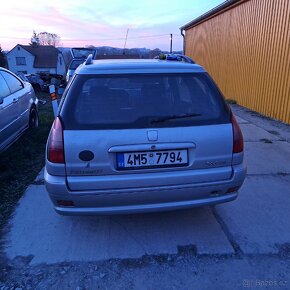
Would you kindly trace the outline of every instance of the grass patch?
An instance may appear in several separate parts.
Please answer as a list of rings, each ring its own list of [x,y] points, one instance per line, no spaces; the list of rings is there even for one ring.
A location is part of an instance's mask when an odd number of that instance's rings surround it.
[[[233,99],[226,99],[226,102],[229,104],[237,104],[237,101]]]
[[[45,100],[46,104],[39,103],[39,127],[28,130],[7,150],[0,154],[0,229],[3,227],[13,210],[15,206],[27,188],[33,181],[44,165],[45,161],[45,147],[50,128],[53,121],[53,115],[50,97],[47,93],[38,93],[37,96],[40,100]]]

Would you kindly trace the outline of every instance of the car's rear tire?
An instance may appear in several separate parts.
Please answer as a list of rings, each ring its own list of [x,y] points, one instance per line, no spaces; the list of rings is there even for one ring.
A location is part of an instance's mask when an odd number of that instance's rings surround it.
[[[39,125],[39,119],[37,111],[35,107],[34,107],[30,110],[29,123],[29,128],[37,128]]]

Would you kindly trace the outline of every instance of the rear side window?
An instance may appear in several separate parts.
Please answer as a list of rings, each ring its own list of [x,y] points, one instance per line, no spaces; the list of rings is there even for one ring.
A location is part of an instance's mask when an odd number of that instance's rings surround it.
[[[79,65],[80,65],[85,61],[83,60],[73,60],[70,65],[69,68],[69,69],[73,69],[73,70],[77,69]]]
[[[163,127],[176,127],[200,125],[230,123],[230,115],[221,95],[216,86],[206,73],[185,74],[145,74],[123,75],[78,75],[70,87],[67,93],[60,113],[63,120],[65,129],[129,129]]]
[[[23,86],[23,85],[20,80],[19,80],[11,74],[7,72],[3,71],[1,73],[5,80],[11,92],[12,93],[16,92],[24,87]]]

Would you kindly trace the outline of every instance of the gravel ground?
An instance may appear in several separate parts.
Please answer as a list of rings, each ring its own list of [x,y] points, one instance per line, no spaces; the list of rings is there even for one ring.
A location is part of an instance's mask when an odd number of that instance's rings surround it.
[[[207,289],[242,289],[247,288],[270,289],[290,289],[290,247],[277,255],[269,256],[265,255],[245,256],[234,255],[230,256],[196,256],[193,249],[180,250],[179,255],[146,256],[140,259],[132,260],[111,260],[98,263],[65,263],[50,265],[29,266],[29,258],[17,258],[7,267],[1,268],[5,280],[0,285],[0,290],[17,289],[73,289],[77,290],[86,289]]]
[[[270,133],[277,136],[283,136],[281,140],[286,141],[290,143],[290,127],[289,125],[279,121],[278,120],[267,117],[256,112],[235,104],[236,105],[230,105],[234,113],[244,119],[269,132]]]
[[[17,289],[73,289],[77,290],[90,289],[207,289],[230,289],[290,289],[290,244],[283,244],[277,254],[245,254],[238,248],[233,246],[235,253],[231,255],[198,255],[195,246],[178,247],[178,255],[166,255],[144,256],[139,259],[113,259],[97,262],[66,262],[54,264],[43,264],[31,265],[32,256],[24,257],[17,257],[12,260],[7,260],[4,254],[0,255],[0,290]],[[290,126],[261,115],[237,105],[232,105],[233,111],[240,117],[266,130],[274,135],[283,137],[284,141],[290,142]],[[124,249],[129,245],[124,245]]]

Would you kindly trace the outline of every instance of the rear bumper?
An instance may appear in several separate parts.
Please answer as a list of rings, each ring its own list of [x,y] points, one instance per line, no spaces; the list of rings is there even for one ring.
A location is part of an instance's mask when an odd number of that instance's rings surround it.
[[[246,173],[246,168],[243,164],[233,166],[233,173],[231,179],[212,182],[152,187],[133,188],[120,190],[114,189],[97,191],[69,191],[66,184],[66,178],[63,176],[55,176],[49,175],[45,169],[45,182],[47,190],[57,213],[64,215],[84,215],[107,214],[123,214],[175,210],[210,205],[227,202],[236,199],[238,195],[237,190],[243,183]],[[59,206],[58,200],[65,201],[70,201],[74,203],[74,206]],[[236,189],[229,193],[229,189]]]
[[[105,207],[88,207],[84,208],[68,207],[63,207],[55,206],[54,208],[56,212],[62,215],[80,215],[115,214],[143,213],[148,212],[156,212],[185,209],[188,208],[197,207],[216,204],[231,201],[237,198],[238,194],[237,192],[220,197],[209,198],[194,200],[173,202],[152,204],[132,205],[117,206]]]

